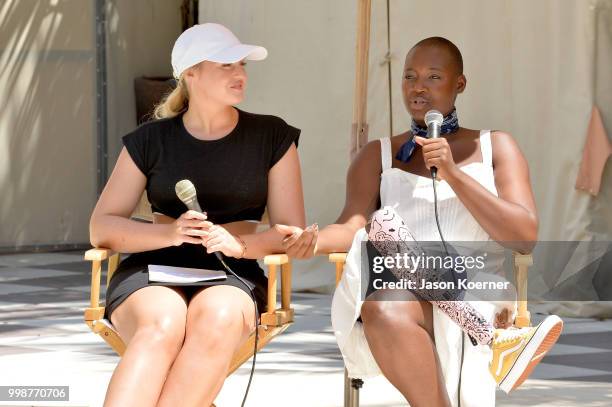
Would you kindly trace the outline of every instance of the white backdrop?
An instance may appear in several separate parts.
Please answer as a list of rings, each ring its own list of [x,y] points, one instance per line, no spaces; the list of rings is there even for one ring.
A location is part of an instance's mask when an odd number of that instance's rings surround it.
[[[464,127],[502,129],[514,135],[528,160],[540,218],[540,240],[612,240],[612,169],[607,165],[599,195],[595,198],[574,188],[592,105],[598,103],[609,135],[612,127],[612,0],[512,0],[417,1],[391,0],[387,11],[387,2],[373,0],[368,110],[371,139],[390,136],[390,120],[393,120],[393,135],[405,130],[411,121],[401,101],[400,84],[404,55],[413,44],[428,36],[441,35],[455,42],[463,53],[468,87],[457,103],[460,122]],[[268,60],[248,65],[250,80],[247,99],[242,107],[255,112],[276,114],[302,129],[300,152],[303,169],[308,220],[324,225],[336,219],[344,200],[344,181],[348,160],[354,73],[356,0],[326,1],[269,0],[263,1],[226,0],[222,2],[200,1],[200,22],[221,22],[234,31],[242,41],[265,45],[271,53]],[[314,288],[332,284],[332,268],[320,260],[297,263],[296,286]],[[389,50],[391,57],[391,79],[384,58]]]
[[[60,2],[32,0],[0,0],[0,248],[10,249],[19,246],[76,244],[88,241],[87,225],[95,201],[96,187],[96,169],[95,50],[93,1],[67,0]]]
[[[97,170],[96,114],[95,9],[93,0],[10,0],[0,2],[0,128],[0,248],[12,249],[16,246],[84,245],[89,242],[88,221],[97,199],[96,186]],[[170,52],[175,39],[180,33],[180,0],[108,0],[107,5],[107,53],[109,174],[114,166],[121,147],[120,137],[136,128],[133,78],[144,75],[171,75]]]

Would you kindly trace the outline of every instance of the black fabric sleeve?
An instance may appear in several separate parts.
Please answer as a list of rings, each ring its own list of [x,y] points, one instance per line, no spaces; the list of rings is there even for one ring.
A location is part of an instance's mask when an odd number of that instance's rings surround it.
[[[140,127],[139,129],[122,137],[123,143],[130,156],[136,165],[144,175],[147,175],[149,168],[147,161],[147,143],[148,139],[145,134]]]
[[[283,157],[290,147],[293,142],[297,148],[301,130],[292,126],[281,120],[281,122],[276,131],[273,138],[272,155],[270,163],[270,169]]]

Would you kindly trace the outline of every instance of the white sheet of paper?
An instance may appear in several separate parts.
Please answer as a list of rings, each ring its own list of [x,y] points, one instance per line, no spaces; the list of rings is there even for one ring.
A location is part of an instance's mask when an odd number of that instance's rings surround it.
[[[149,282],[181,283],[191,283],[215,280],[222,280],[227,278],[226,273],[221,270],[214,270],[191,268],[178,267],[159,265],[148,265],[149,277]]]

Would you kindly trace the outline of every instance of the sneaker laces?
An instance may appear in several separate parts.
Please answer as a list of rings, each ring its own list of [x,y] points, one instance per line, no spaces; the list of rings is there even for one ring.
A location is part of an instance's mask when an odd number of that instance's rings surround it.
[[[520,328],[513,327],[505,329],[500,329],[496,330],[496,333],[494,337],[494,342],[497,343],[509,342],[521,337],[527,334],[531,331],[532,327],[528,327]]]

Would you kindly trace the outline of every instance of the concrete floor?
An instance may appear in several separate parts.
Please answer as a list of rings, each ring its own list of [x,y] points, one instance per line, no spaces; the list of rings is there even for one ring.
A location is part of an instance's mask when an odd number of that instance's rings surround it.
[[[82,261],[81,252],[54,253],[0,256],[0,385],[70,385],[70,402],[12,403],[0,400],[0,406],[18,405],[55,406],[101,406],[107,385],[118,359],[111,349],[83,323],[82,313],[88,302],[90,278],[89,265]],[[257,367],[247,406],[341,406],[343,398],[343,365],[330,325],[330,295],[296,293],[293,298],[297,321],[284,334],[278,337],[257,356]],[[510,396],[498,392],[497,406],[612,406],[612,321],[565,318],[566,326],[558,345],[549,353],[524,385]],[[398,392],[382,377],[366,381],[361,393],[361,406],[407,406]],[[219,407],[240,405],[248,379],[251,363],[247,363],[227,380],[216,402]]]

